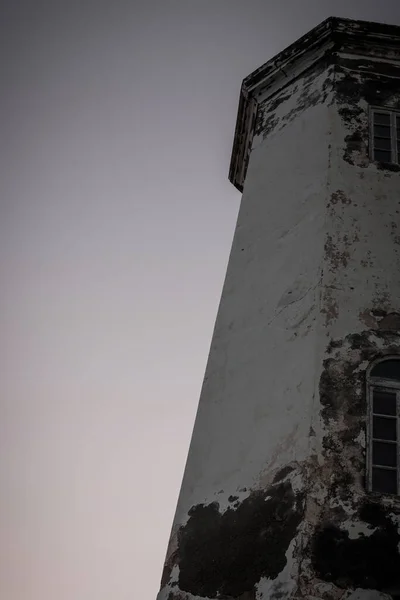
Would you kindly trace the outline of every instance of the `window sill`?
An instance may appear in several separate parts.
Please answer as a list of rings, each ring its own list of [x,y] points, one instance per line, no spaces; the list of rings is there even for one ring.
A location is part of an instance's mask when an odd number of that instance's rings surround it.
[[[395,163],[391,163],[376,161],[374,161],[374,162],[379,170],[387,170],[393,172],[400,172],[400,164]]]

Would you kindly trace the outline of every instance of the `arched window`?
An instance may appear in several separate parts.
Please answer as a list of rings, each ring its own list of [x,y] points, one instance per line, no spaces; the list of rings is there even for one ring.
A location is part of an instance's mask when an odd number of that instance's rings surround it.
[[[388,357],[371,365],[367,376],[368,400],[369,408],[368,431],[368,487],[370,491],[400,495],[400,376],[400,357]]]

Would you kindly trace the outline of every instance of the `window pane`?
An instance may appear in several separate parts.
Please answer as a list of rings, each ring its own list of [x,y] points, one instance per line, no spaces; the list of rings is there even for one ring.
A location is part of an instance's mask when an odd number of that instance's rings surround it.
[[[374,128],[374,135],[379,137],[386,138],[391,138],[391,128],[388,126],[375,125]]]
[[[391,443],[379,442],[373,441],[373,457],[372,461],[374,465],[379,465],[393,467],[397,467],[397,444]]]
[[[393,470],[381,469],[374,467],[372,470],[372,487],[373,491],[384,493],[397,494],[397,471]]]
[[[383,138],[374,136],[374,148],[378,150],[390,150],[391,148],[391,139]]]
[[[378,377],[388,379],[392,379],[400,381],[400,360],[393,359],[389,359],[383,361],[379,363],[372,369],[370,373],[371,377]]]
[[[373,389],[373,412],[381,414],[396,416],[396,394],[391,392],[382,391],[377,388]]]
[[[390,125],[390,114],[384,113],[379,113],[375,112],[374,115],[374,123],[377,124]]]
[[[377,161],[384,162],[388,163],[391,162],[391,151],[374,150],[374,159]]]
[[[378,439],[397,441],[396,433],[397,419],[388,417],[379,417],[373,416],[373,438]]]
[[[396,128],[398,133],[398,137],[400,137],[399,132],[400,134],[400,116],[396,116]]]

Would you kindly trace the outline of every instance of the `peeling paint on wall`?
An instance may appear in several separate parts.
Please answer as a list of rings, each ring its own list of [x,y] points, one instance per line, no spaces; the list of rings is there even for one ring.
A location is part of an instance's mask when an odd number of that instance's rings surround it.
[[[217,503],[192,507],[189,520],[179,533],[179,586],[181,590],[200,596],[214,598],[224,596],[240,597],[244,592],[250,592],[263,576],[274,580],[286,565],[286,552],[291,541],[302,518],[303,508],[303,495],[294,493],[290,482],[283,482],[269,488],[265,492],[255,491],[236,508],[230,508],[221,515]]]

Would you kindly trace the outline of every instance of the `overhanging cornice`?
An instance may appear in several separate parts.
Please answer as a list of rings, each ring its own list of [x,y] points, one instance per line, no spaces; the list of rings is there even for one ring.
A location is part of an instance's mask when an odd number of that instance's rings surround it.
[[[268,93],[268,89],[274,85],[272,94],[289,83],[294,77],[289,75],[303,60],[308,69],[310,62],[306,59],[314,54],[316,61],[325,53],[332,53],[348,48],[352,49],[357,48],[359,53],[369,56],[372,48],[379,55],[379,49],[396,48],[400,52],[400,27],[390,25],[330,17],[295,42],[252,73],[244,79],[241,88],[229,173],[229,179],[238,190],[242,192],[255,128],[258,102],[258,97],[262,91],[264,98]],[[282,85],[278,87],[281,79]]]

